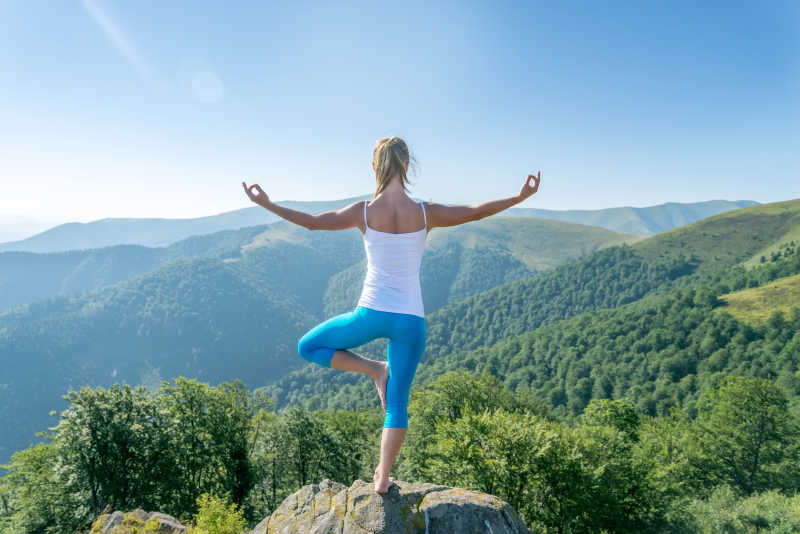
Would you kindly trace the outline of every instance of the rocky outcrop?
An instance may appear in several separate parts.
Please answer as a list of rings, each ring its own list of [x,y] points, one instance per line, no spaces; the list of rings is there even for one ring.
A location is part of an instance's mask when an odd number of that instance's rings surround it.
[[[475,534],[531,534],[510,504],[490,495],[441,485],[395,481],[386,494],[376,494],[372,483],[357,480],[350,487],[325,479],[321,483],[308,485],[286,498],[274,512],[255,527],[251,534]]]
[[[133,532],[152,532],[162,534],[185,534],[188,528],[173,517],[159,512],[146,512],[140,509],[125,514],[119,511],[99,516],[93,523],[89,534],[129,534]]]

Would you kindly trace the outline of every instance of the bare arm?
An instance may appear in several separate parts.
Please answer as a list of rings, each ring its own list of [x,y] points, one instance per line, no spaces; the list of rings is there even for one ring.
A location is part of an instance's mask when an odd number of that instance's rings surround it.
[[[357,202],[339,210],[326,212],[315,215],[281,206],[272,202],[258,184],[254,184],[248,187],[244,182],[242,184],[250,200],[281,217],[293,223],[304,227],[310,230],[341,230],[360,226],[361,202]],[[252,193],[254,188],[257,193]]]
[[[483,203],[477,206],[468,206],[460,205],[452,206],[433,203],[426,203],[429,223],[430,227],[440,227],[453,226],[480,219],[500,212],[525,200],[537,192],[540,182],[540,171],[535,175],[529,175],[518,194],[504,198]],[[530,185],[530,180],[534,180],[534,185]]]

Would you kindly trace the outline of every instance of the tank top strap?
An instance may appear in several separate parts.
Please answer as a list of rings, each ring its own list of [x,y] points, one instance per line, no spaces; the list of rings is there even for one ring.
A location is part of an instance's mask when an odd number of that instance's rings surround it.
[[[368,200],[365,200],[364,203],[363,215],[364,219],[365,227],[367,226],[367,222],[366,213],[367,208]]]
[[[427,228],[427,221],[425,209],[424,205],[424,201],[420,201],[419,204],[421,205],[424,219],[424,228]]]

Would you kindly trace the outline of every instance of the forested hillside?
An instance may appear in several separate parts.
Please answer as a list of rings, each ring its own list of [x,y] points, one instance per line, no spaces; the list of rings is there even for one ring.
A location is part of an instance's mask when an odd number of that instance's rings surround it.
[[[171,262],[205,256],[220,257],[238,256],[241,246],[249,242],[254,236],[263,232],[266,225],[187,238],[167,247],[152,248],[136,245],[120,245],[94,249],[52,253],[12,252],[0,252],[0,313],[15,306],[54,297],[62,297],[95,290],[153,271]]]
[[[432,362],[446,361],[455,353],[494,345],[552,323],[597,309],[615,308],[632,303],[650,294],[668,294],[682,288],[712,291],[716,297],[728,291],[723,281],[750,279],[753,285],[759,285],[783,276],[795,274],[796,255],[784,246],[784,254],[774,256],[749,275],[743,265],[758,251],[777,246],[800,226],[800,200],[786,202],[752,207],[721,215],[627,246],[606,249],[533,278],[520,280],[500,286],[445,307],[427,316],[428,338],[425,353],[416,380],[423,380],[428,372],[424,369]],[[288,375],[266,389],[282,405],[305,403],[310,407],[354,407],[373,402],[368,385],[352,375],[309,365]],[[358,350],[378,358],[385,349],[385,344],[373,343]],[[437,371],[460,369],[459,364],[452,362]],[[647,380],[655,382],[658,374],[649,374]]]
[[[24,256],[15,261],[16,278],[7,285],[20,289],[24,281],[34,290],[68,282],[100,283],[104,276],[115,277],[163,264],[128,280],[87,293],[30,303],[0,315],[0,359],[5,371],[0,382],[0,423],[11,429],[0,436],[0,461],[32,440],[34,432],[49,423],[47,413],[64,405],[59,396],[69,388],[84,385],[107,385],[115,381],[156,384],[160,377],[191,376],[214,382],[241,378],[251,389],[276,380],[305,363],[296,353],[296,342],[304,332],[333,312],[347,311],[355,305],[363,278],[364,252],[359,231],[314,232],[283,222],[271,225],[190,238],[163,249],[124,246],[73,253],[44,254],[31,270],[24,269]],[[456,229],[440,228],[431,231],[431,242],[420,271],[426,309],[431,311],[498,284],[531,276],[540,268],[637,237],[578,225],[533,219],[499,217],[472,223]],[[27,253],[0,253],[0,266],[5,255],[38,256]],[[549,239],[537,238],[547,231]]]

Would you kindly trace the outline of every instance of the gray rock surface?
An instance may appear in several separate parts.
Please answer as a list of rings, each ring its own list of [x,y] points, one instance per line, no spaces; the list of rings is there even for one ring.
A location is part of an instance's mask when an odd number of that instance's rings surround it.
[[[428,483],[410,483],[396,480],[385,495],[377,494],[371,482],[356,481],[349,487],[326,479],[318,484],[307,485],[285,499],[273,513],[258,524],[250,534],[470,534],[531,534],[529,530],[508,503],[488,494]]]
[[[130,533],[134,529],[141,531],[147,525],[152,523],[156,528],[159,534],[185,534],[187,527],[183,525],[174,517],[158,512],[146,512],[140,508],[126,514],[120,511],[115,511],[109,514],[104,514],[95,519],[89,534],[105,534]]]

